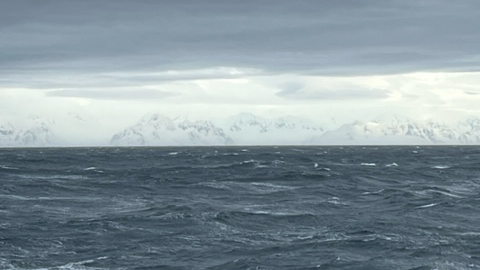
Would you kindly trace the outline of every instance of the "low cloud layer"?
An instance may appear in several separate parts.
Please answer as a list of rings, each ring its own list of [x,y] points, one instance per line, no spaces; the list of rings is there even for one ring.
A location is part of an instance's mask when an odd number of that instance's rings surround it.
[[[80,98],[101,99],[122,100],[120,99],[133,100],[137,99],[141,100],[161,99],[177,95],[176,93],[162,91],[156,90],[119,90],[117,89],[109,91],[103,90],[89,90],[80,89],[76,90],[54,90],[46,92],[46,97],[71,97]]]
[[[301,86],[301,83],[296,85],[290,85],[278,92],[276,95],[283,98],[292,99],[319,100],[352,100],[375,99],[385,99],[389,97],[391,93],[391,91],[384,89],[373,89],[369,88],[353,87],[349,89],[339,88],[326,88],[321,85],[313,86]]]

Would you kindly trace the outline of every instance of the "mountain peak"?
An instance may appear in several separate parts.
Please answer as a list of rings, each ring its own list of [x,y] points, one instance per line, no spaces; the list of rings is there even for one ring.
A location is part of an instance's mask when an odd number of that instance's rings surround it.
[[[287,116],[274,118],[265,118],[249,113],[242,113],[232,118],[226,129],[237,144],[246,145],[265,145],[278,144],[282,145],[293,144],[307,144],[315,136],[323,133],[323,128],[310,122],[310,121],[300,118],[291,116]]]
[[[135,145],[171,146],[186,145],[224,145],[233,143],[232,139],[226,135],[222,129],[217,127],[211,121],[197,120],[192,121],[186,118],[176,118],[172,119],[166,116],[155,113],[153,114],[148,114],[143,117],[134,125],[127,128],[113,136],[110,143],[114,145]]]
[[[0,125],[0,146],[11,146],[9,147],[18,146],[47,146],[52,145],[58,140],[50,128],[46,123],[40,122],[42,123],[33,123],[22,125],[15,125],[8,123]]]

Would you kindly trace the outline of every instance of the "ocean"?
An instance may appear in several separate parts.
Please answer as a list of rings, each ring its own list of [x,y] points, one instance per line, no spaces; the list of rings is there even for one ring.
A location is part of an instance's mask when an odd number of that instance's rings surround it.
[[[309,147],[283,146],[279,147],[187,147],[133,148],[56,148],[0,149],[0,269],[313,269],[480,269],[480,146],[355,146]]]

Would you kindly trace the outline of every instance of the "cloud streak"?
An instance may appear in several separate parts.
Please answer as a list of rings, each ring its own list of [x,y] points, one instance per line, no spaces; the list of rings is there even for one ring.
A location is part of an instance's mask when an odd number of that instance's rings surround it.
[[[354,100],[377,99],[385,99],[389,97],[391,93],[391,91],[383,89],[363,89],[359,88],[353,89],[337,89],[339,88],[331,89],[313,89],[303,88],[295,91],[287,92],[283,90],[277,93],[277,96],[290,99],[317,100]]]
[[[78,98],[98,99],[117,100],[141,100],[162,99],[178,95],[177,93],[155,90],[147,90],[143,89],[131,90],[119,90],[117,89],[108,91],[102,90],[90,90],[79,89],[75,90],[54,90],[46,92],[45,95],[48,97],[55,97]]]

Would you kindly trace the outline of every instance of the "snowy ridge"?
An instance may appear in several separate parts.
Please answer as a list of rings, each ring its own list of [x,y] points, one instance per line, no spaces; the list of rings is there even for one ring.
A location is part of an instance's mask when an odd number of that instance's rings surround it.
[[[229,119],[225,129],[237,145],[266,145],[273,144],[282,145],[307,144],[315,136],[324,132],[323,128],[315,124],[308,120],[291,116],[275,118],[265,118],[248,113],[242,113]]]
[[[226,145],[233,144],[232,139],[224,133],[222,129],[215,126],[212,122],[199,120],[193,121],[186,119],[176,118],[172,119],[166,116],[158,114],[150,114],[145,116],[134,125],[127,128],[113,136],[110,142],[111,145],[122,146],[142,146],[146,145],[153,146],[177,146],[200,145]]]
[[[9,147],[33,147],[52,146],[58,140],[50,128],[50,123],[44,119],[33,116],[27,119],[24,123],[18,123],[12,124],[10,121],[0,125],[0,146]]]
[[[471,118],[459,123],[453,127],[443,123],[430,120],[423,122],[404,117],[393,116],[393,117],[385,117],[375,120],[366,122],[362,121],[356,121],[352,123],[343,125],[337,129],[326,133],[314,139],[313,143],[318,144],[349,144],[358,145],[381,144],[397,144],[401,145],[416,144],[476,144],[480,143],[480,123],[479,119]]]

